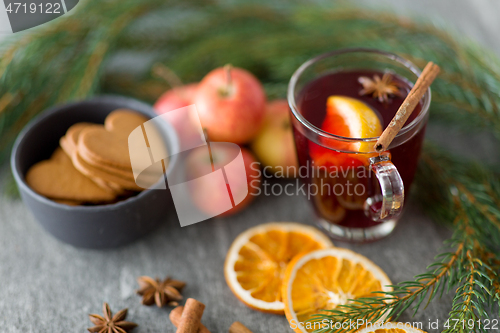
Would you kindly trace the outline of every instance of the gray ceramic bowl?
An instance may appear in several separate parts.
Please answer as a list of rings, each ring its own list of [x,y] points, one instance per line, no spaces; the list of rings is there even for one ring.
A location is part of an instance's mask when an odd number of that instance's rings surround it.
[[[44,228],[55,237],[62,241],[78,247],[100,249],[118,247],[136,240],[152,231],[166,218],[168,211],[172,211],[173,205],[169,190],[146,190],[135,196],[114,204],[93,206],[70,206],[57,203],[34,192],[25,182],[25,176],[29,168],[36,163],[49,158],[59,144],[59,140],[71,125],[80,122],[103,123],[107,115],[112,111],[119,108],[128,108],[139,112],[150,118],[155,116],[152,107],[136,100],[117,96],[104,96],[89,100],[55,107],[45,112],[33,120],[25,127],[16,140],[11,157],[11,167],[24,202]],[[179,144],[176,132],[169,124],[165,123],[160,130],[166,138],[168,151],[173,154],[166,173],[172,172],[176,164],[176,154],[179,150]]]

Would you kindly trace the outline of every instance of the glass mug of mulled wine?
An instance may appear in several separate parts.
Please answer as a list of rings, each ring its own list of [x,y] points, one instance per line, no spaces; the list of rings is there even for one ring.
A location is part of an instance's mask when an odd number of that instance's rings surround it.
[[[385,152],[377,153],[374,146],[382,132],[392,119],[422,72],[409,61],[394,54],[370,49],[345,49],[324,54],[305,62],[292,76],[288,89],[288,99],[291,110],[294,136],[300,167],[307,168],[307,175],[302,179],[307,183],[308,195],[318,218],[318,224],[334,238],[355,241],[372,241],[386,236],[393,231],[401,215],[409,188],[414,177],[426,127],[431,96],[429,88],[405,124]]]

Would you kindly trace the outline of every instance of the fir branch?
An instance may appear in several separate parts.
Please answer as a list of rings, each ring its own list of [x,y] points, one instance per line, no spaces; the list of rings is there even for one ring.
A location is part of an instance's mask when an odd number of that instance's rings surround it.
[[[484,310],[483,303],[491,296],[491,292],[485,285],[484,280],[492,282],[489,276],[487,275],[489,268],[478,259],[473,257],[470,249],[466,254],[465,270],[467,270],[467,274],[465,274],[461,280],[462,284],[457,290],[456,294],[453,300],[453,304],[449,319],[445,324],[446,329],[442,333],[471,332],[486,332],[481,326],[482,319],[489,318],[488,313]]]
[[[477,320],[487,319],[492,308],[492,301],[497,300],[498,274],[482,258],[486,255],[491,261],[500,260],[500,253],[497,249],[500,238],[500,232],[492,203],[500,199],[496,190],[500,184],[498,179],[490,179],[488,173],[477,165],[460,163],[458,159],[449,156],[433,146],[426,146],[426,150],[422,157],[422,161],[425,165],[424,176],[425,182],[420,178],[418,183],[427,193],[432,186],[439,187],[438,205],[433,205],[426,208],[437,211],[447,210],[434,215],[448,220],[453,219],[454,232],[450,240],[446,242],[450,247],[456,248],[455,252],[446,252],[436,257],[436,262],[429,265],[427,272],[416,276],[415,280],[398,283],[391,292],[378,296],[353,300],[332,310],[324,310],[310,320],[317,322],[327,320],[332,322],[350,323],[362,320],[373,322],[386,318],[396,319],[407,309],[413,305],[413,315],[420,309],[425,300],[429,303],[437,296],[457,288],[447,326],[458,330],[457,321],[464,332],[468,330],[482,332]],[[315,331],[336,333],[349,332],[346,328],[332,329],[328,328]],[[475,321],[476,325],[467,326],[468,319]],[[449,328],[449,332],[456,332]]]
[[[492,303],[490,305],[492,308],[495,301],[496,302],[497,312],[498,310],[498,315],[500,318],[500,264],[494,266],[491,271],[489,277],[490,275],[491,283],[491,290],[493,291],[492,298],[493,299],[489,300],[487,301]]]
[[[104,2],[97,6],[88,2],[79,6],[77,12],[67,19],[62,17],[51,24],[44,25],[27,34],[20,34],[20,39],[5,49],[0,62],[0,96],[17,96],[10,103],[6,104],[0,115],[0,162],[5,159],[16,136],[28,121],[45,109],[57,103],[84,98],[98,91],[103,69],[104,60],[112,51],[118,37],[132,21],[158,5],[159,1],[149,0],[139,5],[132,0]],[[43,66],[39,65],[43,60]]]
[[[465,250],[471,240],[463,236],[462,232],[457,232],[448,243],[457,249],[453,252],[444,252],[436,257],[436,262],[428,266],[428,271],[415,277],[415,281],[405,281],[392,286],[394,291],[384,293],[379,291],[375,293],[383,295],[349,300],[348,304],[340,305],[334,310],[324,310],[310,319],[321,324],[325,320],[334,324],[327,328],[316,330],[317,333],[339,333],[350,332],[349,324],[361,321],[374,323],[380,320],[390,319],[396,321],[406,309],[413,305],[413,314],[418,311],[423,303],[427,300],[425,307],[437,296],[441,296],[445,291],[449,291],[456,282],[458,276],[462,275],[460,271],[461,263],[465,255]],[[461,223],[465,224],[469,221],[458,215],[455,223]],[[465,230],[466,226],[462,226],[460,230]],[[334,323],[340,323],[336,327]]]

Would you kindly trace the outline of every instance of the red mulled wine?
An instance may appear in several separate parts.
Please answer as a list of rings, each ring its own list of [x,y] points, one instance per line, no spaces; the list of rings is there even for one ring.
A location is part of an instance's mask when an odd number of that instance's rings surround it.
[[[379,154],[351,151],[340,145],[338,151],[327,144],[321,145],[310,140],[294,126],[294,133],[300,166],[307,166],[310,171],[306,180],[309,185],[316,184],[318,192],[311,196],[314,208],[319,218],[333,225],[349,228],[369,228],[385,222],[375,221],[365,214],[367,199],[380,194],[380,184],[370,172],[368,159]],[[411,89],[411,82],[396,74],[390,73],[393,85],[398,87],[398,93],[389,95],[388,100],[381,101],[370,93],[360,94],[364,88],[360,82],[360,77],[373,78],[383,78],[384,72],[368,70],[341,70],[323,75],[306,84],[296,98],[297,111],[310,123],[317,128],[336,135],[325,129],[327,113],[327,102],[330,96],[348,97],[362,102],[375,112],[383,129],[388,125]],[[389,152],[393,163],[399,172],[407,194],[414,177],[425,130],[425,122],[423,125],[405,140],[401,140],[391,146]],[[420,103],[406,123],[409,124],[421,113],[422,107]],[[376,210],[379,201],[369,208]],[[336,127],[333,119],[328,128]]]

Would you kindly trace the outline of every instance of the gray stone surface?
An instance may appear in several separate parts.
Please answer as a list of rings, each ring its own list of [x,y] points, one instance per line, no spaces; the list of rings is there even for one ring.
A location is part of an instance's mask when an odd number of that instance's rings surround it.
[[[142,306],[134,292],[136,285],[135,279],[141,275],[172,275],[189,283],[183,295],[196,298],[208,304],[202,321],[213,332],[225,332],[233,321],[240,320],[254,332],[270,333],[290,332],[283,317],[264,314],[251,310],[237,300],[226,285],[223,274],[223,263],[226,251],[234,238],[242,231],[254,225],[271,221],[295,221],[313,224],[312,212],[304,197],[259,197],[248,209],[233,217],[215,219],[184,228],[179,226],[174,212],[165,218],[165,223],[158,231],[144,239],[127,247],[109,251],[97,251],[79,250],[59,242],[43,231],[20,201],[0,197],[0,333],[59,332],[84,332],[90,325],[86,314],[101,312],[102,302],[107,301],[115,311],[124,307],[129,307],[129,319],[141,325],[135,332],[176,332],[168,319],[168,310]],[[450,231],[436,225],[419,210],[415,204],[411,202],[401,222],[392,235],[379,242],[362,245],[355,245],[336,242],[336,245],[350,248],[367,256],[386,271],[393,282],[403,281],[423,272],[448,236]],[[500,53],[500,44],[496,35],[500,29],[498,17],[500,6],[497,0],[376,0],[360,0],[365,4],[372,6],[385,5],[405,14],[424,14],[433,8],[431,19],[443,21]],[[431,332],[441,331],[427,328],[429,321],[441,320],[440,329],[450,309],[450,295],[441,300],[436,300],[412,319],[409,310],[402,320],[421,321],[424,328]],[[484,156],[490,156],[495,146],[480,138],[466,151],[480,153],[478,146],[484,147]],[[437,141],[446,142],[457,149],[462,146],[439,130],[430,128],[430,133]],[[488,160],[494,163],[499,157]],[[0,189],[4,185],[0,178]]]
[[[304,197],[259,197],[249,208],[234,217],[218,218],[183,228],[179,226],[174,212],[165,218],[165,223],[158,231],[144,239],[127,247],[106,251],[81,250],[61,243],[45,233],[19,200],[0,198],[0,331],[5,333],[52,332],[83,332],[90,323],[87,318],[87,313],[99,313],[103,302],[108,302],[114,310],[129,307],[129,319],[139,323],[140,327],[134,332],[176,332],[168,319],[168,310],[142,306],[134,291],[137,287],[135,280],[140,275],[162,276],[168,274],[188,282],[184,295],[198,299],[208,305],[202,321],[213,332],[225,332],[233,321],[239,320],[255,332],[270,333],[290,332],[284,317],[260,313],[247,308],[235,298],[225,283],[223,269],[225,255],[233,239],[241,232],[254,225],[272,221],[295,221],[313,224],[312,210]],[[449,232],[443,228],[436,225],[423,215],[415,205],[411,204],[396,231],[384,240],[370,244],[356,245],[336,242],[337,246],[347,247],[365,255],[383,268],[394,283],[411,278],[416,274],[421,273],[431,261]],[[444,319],[449,310],[450,300],[441,300],[433,303],[412,320],[427,323],[429,319]]]

